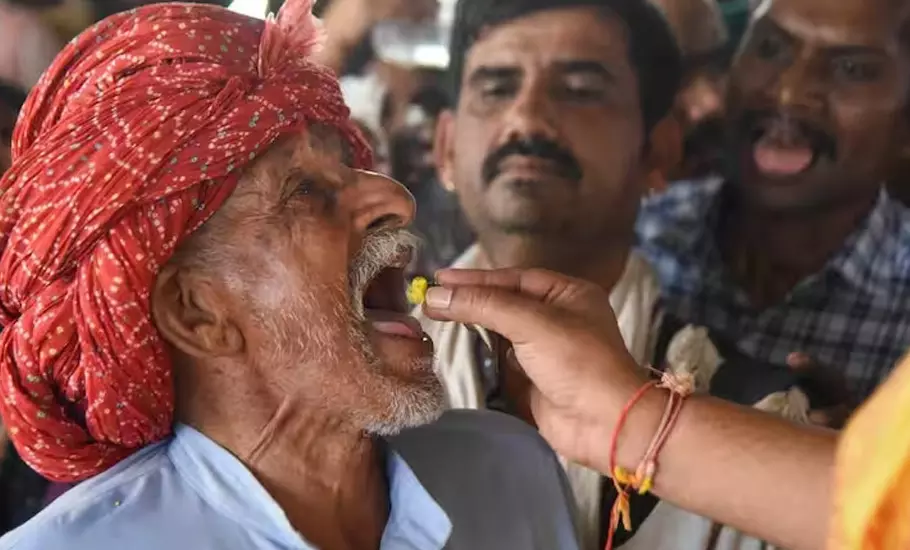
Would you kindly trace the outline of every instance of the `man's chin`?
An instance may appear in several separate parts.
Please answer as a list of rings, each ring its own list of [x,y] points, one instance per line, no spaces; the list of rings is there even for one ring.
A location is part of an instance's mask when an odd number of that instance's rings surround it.
[[[375,395],[377,401],[383,403],[378,410],[383,412],[365,420],[362,425],[367,433],[381,437],[393,436],[403,430],[435,422],[445,409],[446,401],[443,386],[434,370],[433,342],[428,338],[418,339],[394,336],[370,330],[368,337],[371,353],[376,359],[374,366],[379,377],[371,391],[388,393],[385,395]]]
[[[407,381],[397,380],[394,389],[389,397],[387,409],[383,415],[367,420],[364,424],[364,431],[372,435],[380,437],[388,437],[396,435],[404,430],[432,423],[440,417],[446,408],[445,393],[442,384],[430,368],[426,376],[421,380],[412,379]]]

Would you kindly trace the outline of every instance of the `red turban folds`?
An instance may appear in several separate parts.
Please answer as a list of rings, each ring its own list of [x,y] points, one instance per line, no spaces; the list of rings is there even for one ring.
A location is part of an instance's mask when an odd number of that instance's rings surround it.
[[[358,167],[370,166],[370,153],[351,122],[334,75],[308,60],[317,44],[318,23],[310,14],[312,1],[289,0],[276,21],[261,22],[210,5],[156,4],[111,17],[83,33],[62,52],[27,102],[14,135],[14,163],[0,183],[0,409],[10,436],[26,463],[52,480],[73,482],[99,473],[141,447],[167,437],[172,425],[173,397],[171,365],[162,340],[151,322],[149,296],[156,274],[182,240],[206,221],[228,199],[244,167],[280,137],[317,123],[333,126],[353,145]]]

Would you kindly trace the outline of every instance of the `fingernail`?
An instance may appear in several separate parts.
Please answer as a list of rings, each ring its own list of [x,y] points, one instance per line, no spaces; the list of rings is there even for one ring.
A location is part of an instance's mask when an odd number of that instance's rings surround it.
[[[440,310],[448,309],[451,303],[452,297],[452,291],[444,287],[431,287],[426,294],[426,303],[428,308]]]

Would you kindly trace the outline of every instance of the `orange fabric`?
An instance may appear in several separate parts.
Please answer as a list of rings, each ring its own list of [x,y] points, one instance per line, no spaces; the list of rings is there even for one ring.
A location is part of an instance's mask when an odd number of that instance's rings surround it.
[[[97,474],[142,447],[170,434],[174,406],[171,367],[164,345],[150,318],[149,295],[157,273],[181,241],[208,219],[230,195],[244,167],[283,135],[302,132],[311,123],[333,126],[353,147],[356,168],[371,166],[370,151],[350,119],[334,74],[309,61],[321,31],[309,12],[313,0],[288,0],[277,21],[262,22],[209,5],[158,4],[120,14],[98,23],[69,44],[46,73],[24,107],[13,139],[14,162],[0,183],[0,414],[22,458],[35,470],[56,481],[77,481]]]
[[[908,357],[887,382],[858,413],[844,433],[838,458],[837,491],[835,515],[829,545],[829,550],[910,550],[910,357]]]

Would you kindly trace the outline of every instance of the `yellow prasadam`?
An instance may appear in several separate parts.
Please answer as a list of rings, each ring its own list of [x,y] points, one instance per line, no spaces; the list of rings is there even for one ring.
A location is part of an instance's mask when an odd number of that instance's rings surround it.
[[[424,303],[429,286],[429,282],[426,278],[418,276],[413,279],[412,280],[407,289],[406,295],[408,300],[411,304],[416,306]]]

